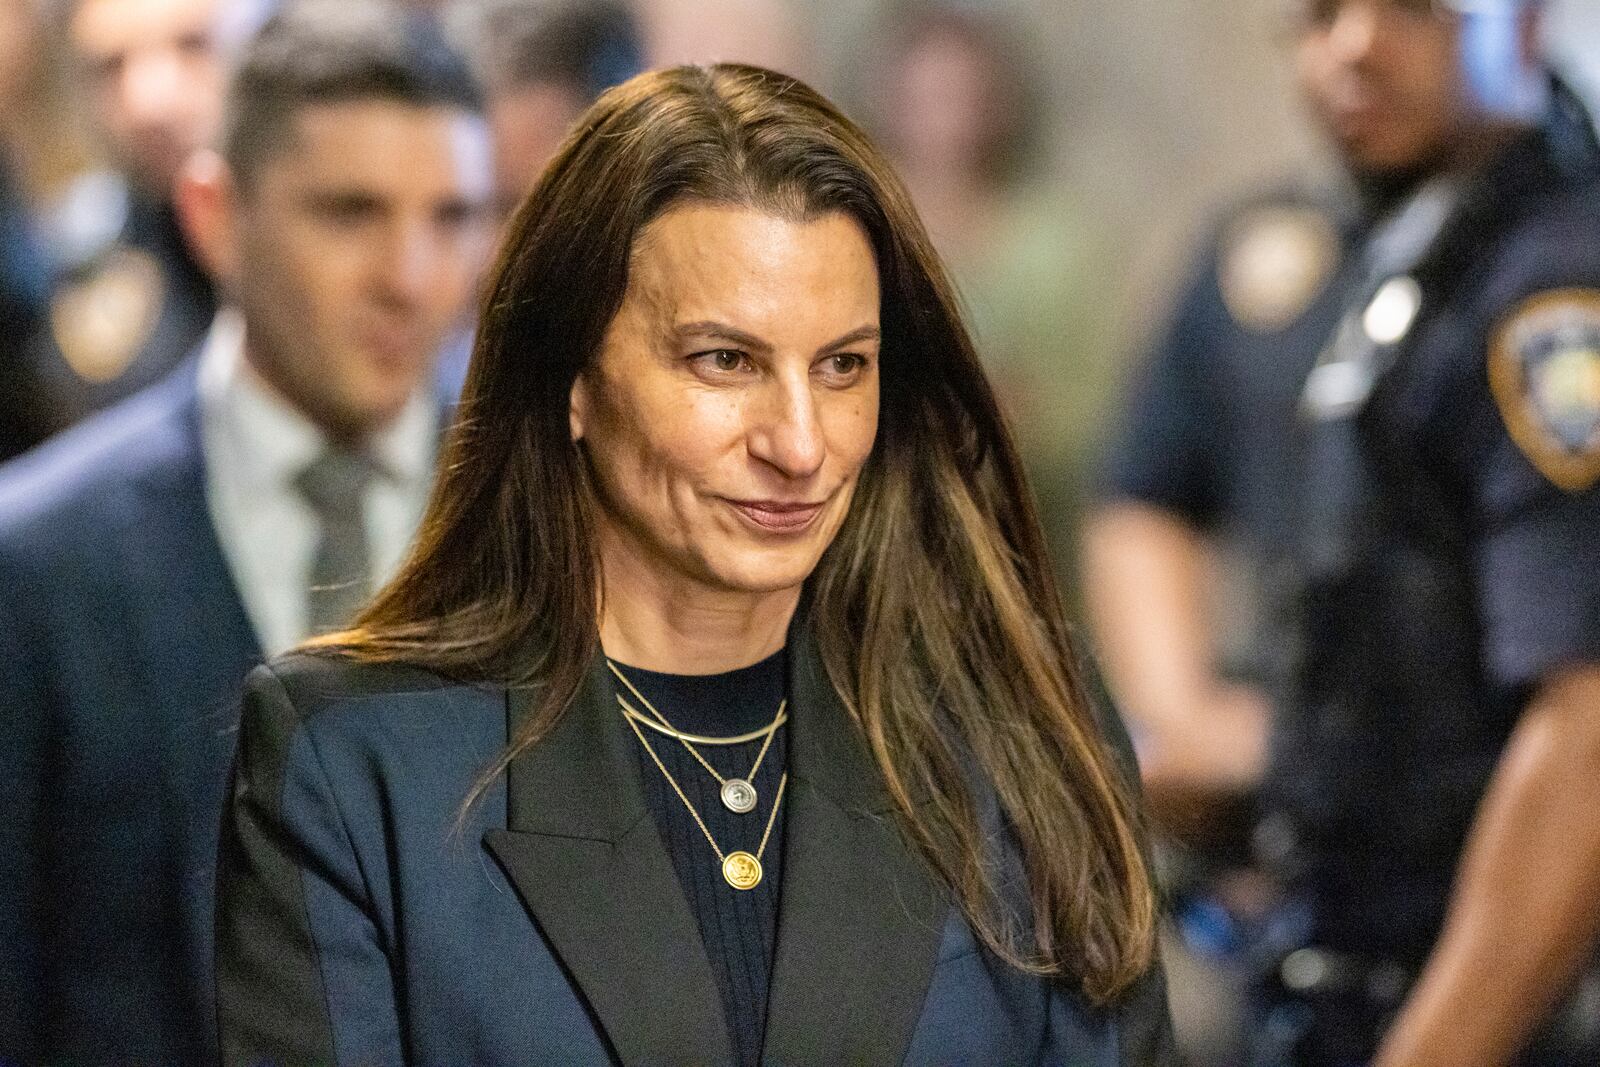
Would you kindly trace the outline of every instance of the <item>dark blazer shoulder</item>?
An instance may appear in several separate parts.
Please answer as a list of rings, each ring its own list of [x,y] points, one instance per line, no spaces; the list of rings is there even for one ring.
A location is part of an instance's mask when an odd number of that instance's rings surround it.
[[[491,682],[473,683],[458,681],[409,664],[364,662],[333,651],[309,650],[289,652],[252,671],[245,683],[243,725],[247,735],[264,730],[285,747],[299,734],[308,734],[318,748],[330,746],[353,755],[408,758],[417,754],[417,745],[429,746],[433,757],[444,759],[444,748],[491,754],[506,738],[507,707],[505,686]]]
[[[44,543],[97,535],[102,527],[127,519],[126,493],[159,478],[198,492],[203,490],[203,467],[200,452],[197,388],[191,374],[177,374],[70,429],[0,467],[0,545],[14,548],[18,542],[38,540]]]
[[[412,696],[444,689],[489,687],[452,679],[413,664],[363,661],[331,649],[294,649],[263,664],[253,673],[274,679],[298,706],[310,713],[349,701],[361,701],[376,696]]]

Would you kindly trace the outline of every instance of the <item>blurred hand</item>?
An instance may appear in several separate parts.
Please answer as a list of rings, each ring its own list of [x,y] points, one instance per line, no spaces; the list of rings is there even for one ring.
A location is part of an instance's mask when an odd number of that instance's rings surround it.
[[[1180,837],[1204,836],[1223,811],[1232,812],[1237,801],[1259,785],[1265,766],[1271,706],[1261,693],[1244,685],[1218,684],[1201,699],[1189,701],[1181,713],[1162,717],[1159,730],[1146,732],[1139,740],[1141,772],[1148,803],[1158,822]]]

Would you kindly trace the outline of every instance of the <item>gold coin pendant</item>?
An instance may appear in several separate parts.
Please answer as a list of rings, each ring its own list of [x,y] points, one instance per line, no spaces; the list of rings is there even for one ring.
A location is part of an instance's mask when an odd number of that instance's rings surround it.
[[[744,851],[735,851],[728,854],[723,861],[722,870],[725,879],[733,888],[744,891],[755,888],[759,883],[763,875],[763,869],[758,857]]]
[[[755,808],[757,801],[757,792],[747,780],[736,778],[730,778],[725,781],[720,792],[721,801],[728,810],[740,814],[748,813]]]

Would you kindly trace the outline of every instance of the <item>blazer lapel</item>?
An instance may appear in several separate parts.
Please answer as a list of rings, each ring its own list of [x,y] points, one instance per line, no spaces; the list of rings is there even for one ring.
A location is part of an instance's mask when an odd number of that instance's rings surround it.
[[[508,768],[507,829],[487,831],[484,839],[587,1000],[616,1053],[624,1063],[728,1063],[731,1047],[719,995],[695,922],[646,805],[635,754],[627,746],[604,661],[598,657],[581,692],[551,734]],[[508,716],[513,730],[527,711],[530,691],[508,691]]]
[[[803,627],[796,627],[791,659],[790,786],[779,919],[764,1059],[772,1063],[901,1063],[912,1038],[931,979],[949,906],[946,896],[900,835],[890,800],[856,726],[840,702]]]

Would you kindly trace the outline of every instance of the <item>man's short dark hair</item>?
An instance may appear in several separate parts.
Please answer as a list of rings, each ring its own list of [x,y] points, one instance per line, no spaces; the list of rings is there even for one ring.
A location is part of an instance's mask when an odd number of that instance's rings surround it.
[[[458,38],[476,61],[480,77],[491,95],[543,84],[555,84],[566,88],[585,104],[610,87],[643,70],[643,38],[631,10],[618,0],[478,0],[460,4],[456,11]]]
[[[449,107],[480,115],[484,106],[481,92],[466,61],[453,49],[431,17],[381,0],[305,0],[289,4],[270,19],[243,53],[231,83],[222,131],[221,152],[239,182],[247,185],[265,162],[292,140],[294,119],[301,110],[311,106],[364,101],[393,102],[418,107]]]

